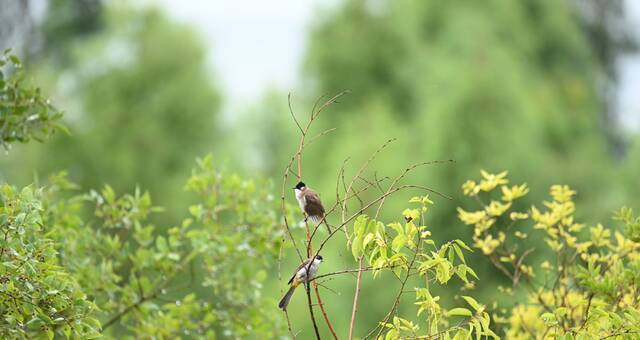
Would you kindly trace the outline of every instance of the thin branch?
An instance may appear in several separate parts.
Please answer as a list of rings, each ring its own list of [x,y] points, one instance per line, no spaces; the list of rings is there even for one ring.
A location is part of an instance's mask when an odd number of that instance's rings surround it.
[[[328,290],[329,291],[338,296],[341,295],[338,292],[324,284],[320,282],[314,281],[317,285],[318,286]],[[323,282],[325,282],[324,280]]]
[[[363,270],[363,263],[364,255],[361,255],[358,259],[358,265],[359,267],[357,273],[356,284],[356,288],[353,301],[351,317],[349,327],[349,331],[348,336],[349,340],[353,339],[353,333],[355,325],[355,321],[358,308],[359,299],[361,287],[361,282]]]
[[[305,286],[306,293],[308,302],[308,304],[310,315],[314,329],[314,330],[317,340],[321,339],[315,318],[313,310],[313,307],[311,298],[310,287],[310,283],[306,283]]]
[[[334,103],[341,97],[351,92],[348,89],[337,94],[328,100],[321,106],[318,108],[313,110],[311,116],[312,120],[313,120],[317,119],[320,114],[321,113],[328,107]]]
[[[156,298],[158,295],[163,294],[164,287],[172,281],[178,273],[182,272],[184,268],[187,264],[191,262],[190,256],[186,256],[185,259],[175,271],[166,277],[156,285],[152,293],[146,296],[142,295],[137,301],[130,305],[113,316],[106,322],[102,325],[102,332],[106,331],[105,330],[131,311],[138,308],[139,306],[148,301]]]
[[[300,132],[304,134],[304,132],[296,117],[292,108],[291,97],[291,93],[289,93],[287,97],[288,101],[288,103],[289,111],[294,121],[298,128],[299,128]]]
[[[358,306],[361,287],[361,281],[363,265],[363,254],[358,259],[359,270],[357,274],[356,285],[353,302],[349,331],[349,340],[353,339],[353,333]],[[433,161],[429,162],[424,162],[415,164],[405,169],[405,171],[397,177],[394,180],[390,185],[385,193],[381,197],[380,203],[375,213],[374,220],[377,220],[382,207],[386,199],[393,189],[396,184],[410,172],[414,169],[422,165],[433,164],[443,162],[441,161]],[[407,276],[402,284],[402,288],[392,308],[392,312],[395,309],[401,295],[409,276],[407,273]],[[361,170],[365,168],[369,163],[377,154],[381,150],[389,143],[394,140],[389,140],[377,151],[374,154],[365,164]],[[414,255],[412,262],[413,263],[416,255]],[[356,176],[357,178],[360,174],[360,171]],[[389,319],[387,318],[385,318],[385,322]],[[343,219],[344,217],[344,209],[343,211]]]
[[[287,180],[294,159],[293,157],[287,166],[283,176],[283,181],[281,189],[281,206],[284,224],[286,230],[288,235],[301,262],[303,262],[304,258],[301,253],[297,245],[288,222],[286,206],[285,197],[285,188]]]
[[[444,163],[449,162],[455,162],[452,160],[437,160],[433,161],[428,161],[424,162],[416,163],[408,167],[397,177],[394,180],[389,187],[388,191],[390,190],[401,180],[410,172],[418,167],[428,165]],[[374,219],[377,219],[380,211],[386,199],[385,195],[384,198],[380,203],[376,212]],[[448,199],[452,199],[451,198],[443,194],[431,189],[427,188],[422,188],[435,193],[442,196]]]
[[[310,139],[307,145],[307,146],[312,144],[314,141],[323,136],[327,134],[336,130],[336,128],[330,128],[318,134]]]
[[[284,309],[285,316],[287,323],[287,327],[289,332],[293,339],[296,339],[296,334],[293,332],[290,319],[287,311],[285,310]]]
[[[407,270],[407,274],[402,282],[399,290],[393,305],[390,311],[385,317],[382,322],[379,323],[380,329],[376,336],[376,340],[380,336],[384,329],[383,325],[387,323],[399,304],[402,295],[407,282],[410,277],[411,268],[415,262],[417,258],[419,251],[416,251],[412,258]],[[422,238],[419,239],[416,249],[418,250],[422,249]],[[364,338],[368,338],[372,332],[371,332]]]
[[[336,340],[338,339],[337,335],[324,308],[324,303],[322,302],[318,288],[318,283],[314,281],[313,284],[315,293],[318,300],[318,304],[320,308],[322,314],[329,329],[333,336]]]
[[[314,104],[311,111],[311,116],[313,116],[317,109],[318,105],[319,105],[321,100],[327,96],[327,94],[323,94],[319,96],[314,103]]]
[[[390,144],[397,139],[393,138],[388,140],[381,146],[373,152],[373,154],[363,164],[350,182],[348,186],[345,191],[347,195],[351,190],[356,178],[360,176],[364,172],[379,153],[383,150]],[[344,221],[347,210],[347,201],[345,200],[342,205],[342,221]]]
[[[369,208],[379,202],[383,199],[399,191],[409,188],[421,188],[414,185],[403,185],[398,187],[397,187],[385,194],[380,196],[368,203],[363,207],[357,211],[348,218],[338,226],[332,230],[332,231],[321,243],[318,249],[315,254],[318,255],[321,250],[323,249],[326,244],[338,231],[364,212]]]
[[[372,271],[386,269],[392,269],[400,266],[398,265],[392,265],[388,266],[385,266],[376,268],[376,267],[371,266],[362,268],[362,269],[358,268],[354,269],[347,269],[339,271],[335,271],[330,273],[319,275],[313,278],[312,281],[326,277],[333,276],[341,274],[350,273],[354,273],[360,271]]]
[[[347,92],[346,91],[336,95],[324,103],[321,107],[316,108],[322,97],[318,99],[312,110],[310,119],[303,129],[299,123],[293,112],[291,104],[291,96],[289,95],[288,99],[289,107],[291,115],[299,129],[301,134],[300,140],[297,151],[288,165],[283,177],[282,192],[281,199],[286,228],[297,252],[302,261],[301,254],[296,245],[288,224],[286,216],[286,207],[284,199],[284,192],[289,172],[294,161],[297,161],[297,171],[296,175],[299,181],[302,177],[302,158],[305,147],[305,140],[309,130],[314,121],[319,117],[320,113]],[[317,283],[314,282],[314,288],[319,305],[325,320],[333,336],[337,339],[337,336],[329,319],[317,287]],[[313,313],[313,308],[310,293],[310,281],[306,286],[307,290],[308,302],[311,318],[317,338],[320,338],[317,325]],[[312,246],[312,238],[306,216],[305,220],[307,244],[307,257],[311,260]],[[310,140],[309,144],[321,137],[336,129],[329,129],[322,132]],[[313,261],[309,261],[309,265],[306,272],[309,272],[309,268]],[[323,219],[327,227],[326,214]],[[318,227],[319,226],[315,226],[314,234]]]
[[[521,265],[525,258],[527,256],[532,252],[533,252],[535,248],[530,248],[521,255],[518,261],[515,266],[513,280],[513,288],[517,287],[519,283],[520,277],[522,273],[520,269]]]

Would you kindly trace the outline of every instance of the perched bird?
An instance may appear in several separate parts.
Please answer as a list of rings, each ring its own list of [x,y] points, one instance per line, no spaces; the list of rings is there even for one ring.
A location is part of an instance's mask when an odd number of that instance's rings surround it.
[[[318,269],[319,264],[323,261],[323,256],[317,255],[312,259],[314,260],[309,259],[305,260],[302,264],[300,264],[289,281],[290,288],[281,300],[278,305],[280,309],[285,311],[295,290],[301,283],[306,283],[313,279]]]
[[[314,191],[306,186],[304,182],[299,182],[294,188],[295,195],[301,209],[313,222],[317,224],[323,221],[327,228],[330,233],[331,230],[325,218],[325,210],[323,205],[318,194]]]

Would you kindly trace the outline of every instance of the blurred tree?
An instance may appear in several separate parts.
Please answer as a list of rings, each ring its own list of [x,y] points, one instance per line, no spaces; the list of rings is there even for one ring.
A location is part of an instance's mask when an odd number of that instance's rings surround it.
[[[70,176],[84,188],[100,187],[102,183],[109,182],[119,191],[131,190],[137,184],[157,194],[159,204],[163,206],[174,205],[186,208],[182,191],[182,179],[189,174],[189,162],[210,147],[215,133],[215,117],[220,101],[217,91],[212,85],[206,68],[204,47],[190,29],[168,21],[158,10],[134,11],[112,7],[105,14],[106,30],[69,51],[80,63],[61,76],[53,77],[57,84],[70,84],[72,96],[66,106],[76,108],[69,110],[68,125],[73,135],[54,139],[51,143],[23,152],[21,161],[34,166],[39,172],[44,174],[69,168]],[[31,176],[14,167],[14,176]]]
[[[377,159],[379,176],[395,176],[392,168],[427,160],[454,159],[456,164],[434,166],[415,173],[412,181],[444,192],[454,197],[452,201],[438,201],[439,207],[431,216],[429,223],[445,228],[436,237],[438,242],[458,238],[464,230],[455,226],[455,202],[463,197],[456,189],[479,168],[490,170],[507,169],[536,188],[559,183],[567,183],[582,193],[576,200],[584,207],[579,218],[605,220],[611,211],[623,203],[620,188],[608,180],[614,173],[601,123],[601,104],[597,84],[600,68],[574,10],[568,3],[550,0],[513,2],[497,1],[474,2],[461,0],[444,2],[380,1],[351,0],[321,17],[314,27],[306,61],[308,82],[315,87],[312,93],[334,93],[345,88],[353,91],[340,105],[327,112],[326,127],[337,126],[338,130],[325,147],[306,157],[309,164],[316,164],[307,173],[313,178],[326,178],[327,169],[337,169],[346,156],[355,156],[354,163],[362,162],[386,138],[397,137],[399,141]],[[480,278],[500,285],[500,276],[485,274],[491,272],[488,263],[475,260],[472,265],[485,275]],[[322,192],[333,193],[335,186],[333,177],[316,187]],[[537,192],[521,201],[522,206],[528,206],[544,198]],[[495,294],[483,288],[479,296]],[[389,204],[388,212],[399,208]]]
[[[37,52],[45,54],[53,59],[61,66],[70,66],[71,61],[70,46],[81,38],[87,38],[105,28],[104,4],[102,0],[51,0],[47,4],[46,14],[37,32],[41,41],[41,45]]]
[[[233,160],[238,147],[245,148],[241,151],[242,159],[238,160],[240,165],[245,168],[257,170],[275,177],[276,182],[280,180],[285,166],[290,159],[290,155],[294,153],[297,147],[295,142],[297,129],[288,112],[287,101],[287,94],[270,88],[257,103],[251,105],[240,118],[238,125],[243,128],[235,130],[236,135],[226,143],[237,147],[220,150],[223,156]],[[296,98],[292,98],[292,105],[296,106]]]
[[[104,28],[103,15],[103,0],[53,0],[45,2],[30,0],[3,3],[3,9],[0,13],[0,49],[13,48],[17,54],[21,55],[26,63],[30,63],[33,57],[40,57],[44,55],[55,58],[58,66],[67,66],[71,65],[70,45],[76,42],[78,37],[88,37]],[[44,14],[40,13],[43,8]]]
[[[610,160],[607,154],[599,117],[600,103],[596,83],[600,69],[574,10],[569,3],[555,1],[487,2],[451,1],[447,2],[373,1],[354,0],[325,15],[314,27],[307,59],[307,74],[318,93],[330,93],[345,88],[353,89],[353,94],[343,102],[343,110],[330,111],[339,126],[366,119],[366,134],[388,137],[389,128],[389,122],[377,124],[366,117],[376,116],[375,106],[392,114],[401,125],[402,138],[411,140],[402,153],[392,155],[395,160],[410,163],[416,160],[453,158],[458,162],[454,167],[431,171],[424,181],[440,188],[457,188],[470,170],[485,166],[510,169],[539,185],[562,181],[570,183],[586,194],[609,187],[602,181],[610,171]],[[453,217],[450,209],[442,209],[439,218],[443,225],[451,224]],[[603,204],[589,212],[603,218],[610,206]],[[345,137],[359,133],[349,130]]]
[[[603,114],[603,125],[611,150],[615,152],[617,156],[622,156],[627,150],[627,142],[616,129],[618,120],[618,108],[616,104],[616,96],[619,77],[619,55],[636,52],[639,46],[637,38],[632,32],[630,23],[625,10],[626,5],[624,0],[616,0],[606,1],[590,0],[588,1],[576,1],[575,6],[579,11],[582,24],[589,37],[589,42],[594,55],[601,66],[603,75],[598,84]]]

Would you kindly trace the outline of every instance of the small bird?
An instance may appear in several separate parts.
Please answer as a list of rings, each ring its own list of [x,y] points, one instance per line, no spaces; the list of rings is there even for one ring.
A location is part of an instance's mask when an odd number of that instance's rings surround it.
[[[323,205],[318,194],[314,191],[306,186],[304,182],[299,182],[294,188],[295,195],[301,209],[314,223],[324,222],[329,232],[331,232],[331,230],[325,218],[325,210]]]
[[[298,267],[288,282],[290,288],[281,300],[278,305],[281,310],[286,310],[292,296],[296,288],[302,283],[307,283],[314,278],[316,273],[318,269],[319,264],[323,261],[323,257],[319,255],[316,255],[310,265],[311,258],[306,260],[301,264]]]

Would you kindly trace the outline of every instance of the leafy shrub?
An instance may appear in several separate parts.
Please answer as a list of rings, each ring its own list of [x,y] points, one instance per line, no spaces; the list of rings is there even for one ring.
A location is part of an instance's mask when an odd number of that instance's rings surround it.
[[[600,223],[588,227],[574,218],[576,208],[573,198],[576,192],[564,185],[553,185],[550,190],[551,200],[543,202],[543,206],[518,207],[517,201],[529,192],[529,188],[524,184],[509,186],[506,172],[495,174],[483,173],[480,181],[467,181],[462,187],[466,196],[473,197],[482,208],[473,212],[458,208],[459,217],[464,223],[473,227],[474,247],[478,248],[503,273],[512,281],[512,287],[499,287],[501,294],[510,294],[514,302],[504,310],[496,308],[492,316],[505,337],[512,339],[559,337],[566,339],[623,338],[636,338],[640,330],[640,312],[638,299],[640,288],[640,244],[636,243],[638,219],[634,217],[631,209],[624,208],[614,216],[625,224],[625,233],[606,228]],[[534,251],[531,240],[541,238],[545,247],[538,261],[532,260]],[[516,302],[521,294],[526,295],[526,300]]]
[[[7,148],[14,142],[26,143],[33,139],[41,141],[56,130],[60,129],[66,131],[64,127],[57,122],[62,116],[62,112],[54,108],[47,99],[42,96],[39,88],[24,84],[24,75],[21,61],[7,49],[0,56],[0,144]]]
[[[197,161],[198,165],[186,186],[187,190],[194,192],[202,199],[202,203],[191,206],[190,215],[178,226],[162,229],[145,222],[151,213],[159,213],[161,209],[153,206],[149,194],[140,192],[119,196],[107,185],[99,192],[59,199],[60,192],[75,187],[62,176],[56,176],[47,190],[49,197],[45,204],[46,217],[44,223],[53,227],[51,234],[59,251],[62,265],[76,278],[83,290],[99,308],[93,315],[101,321],[103,335],[114,335],[170,337],[177,336],[203,336],[212,337],[216,334],[239,337],[255,334],[274,336],[283,328],[260,293],[260,289],[267,276],[266,269],[278,254],[278,242],[282,232],[273,200],[268,193],[268,182],[257,186],[253,180],[244,180],[233,174],[227,175],[213,169],[211,156]],[[87,220],[81,218],[84,208],[92,208],[94,218]]]
[[[490,326],[490,318],[485,306],[479,303],[472,296],[462,296],[467,306],[447,309],[441,305],[440,297],[433,294],[431,284],[436,283],[445,285],[455,276],[464,282],[469,283],[468,276],[478,278],[475,272],[466,263],[463,250],[472,251],[462,240],[453,240],[437,247],[431,236],[431,232],[425,224],[424,216],[432,203],[428,196],[411,198],[410,202],[419,205],[402,211],[406,223],[395,222],[386,225],[381,222],[371,219],[364,215],[360,215],[355,222],[351,245],[351,250],[356,260],[361,256],[365,256],[375,277],[382,269],[391,269],[400,282],[396,299],[385,319],[381,321],[382,328],[377,332],[377,337],[384,335],[384,339],[424,338],[465,339],[472,336],[497,338]],[[417,274],[421,279],[422,285],[413,288],[415,296],[414,303],[418,308],[415,320],[395,315],[409,277]]]
[[[51,238],[52,228],[46,221],[46,212],[42,203],[43,192],[29,187],[20,190],[5,184],[0,189],[0,223],[2,227],[0,237],[0,259],[3,263],[0,267],[0,338],[30,338],[43,335],[52,339],[56,333],[68,337],[90,338],[99,336],[100,324],[93,316],[97,306],[85,295],[86,289],[81,282],[64,267],[57,257],[60,245]]]

